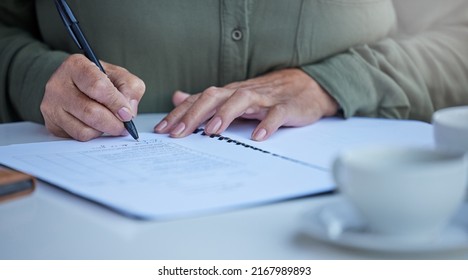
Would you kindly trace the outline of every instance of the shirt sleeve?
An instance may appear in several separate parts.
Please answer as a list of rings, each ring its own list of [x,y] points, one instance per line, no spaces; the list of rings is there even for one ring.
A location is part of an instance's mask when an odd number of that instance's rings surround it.
[[[39,122],[43,122],[43,118],[39,108],[44,93],[45,85],[50,77],[67,56],[66,53],[52,50],[40,40],[33,0],[1,0],[0,5],[0,122],[6,122],[24,120]]]
[[[374,117],[415,119],[429,122],[433,112],[440,108],[468,104],[468,0],[458,0],[439,1],[435,0],[395,0],[394,5],[398,18],[398,26],[390,36],[378,42],[354,47],[345,52],[330,57],[318,63],[303,66],[302,69],[312,77],[335,98],[340,105],[345,117],[350,117],[356,115]]]

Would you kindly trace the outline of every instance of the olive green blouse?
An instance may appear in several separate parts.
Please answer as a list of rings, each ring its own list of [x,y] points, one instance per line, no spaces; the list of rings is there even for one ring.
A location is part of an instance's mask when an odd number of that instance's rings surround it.
[[[282,68],[299,67],[319,82],[339,103],[345,117],[360,116],[430,120],[433,111],[441,107],[468,104],[468,1],[461,0],[215,0],[68,0],[97,55],[102,60],[125,67],[145,81],[147,88],[138,112],[167,112],[172,109],[171,94],[178,89],[195,94],[211,86],[222,86],[230,82],[243,80]],[[43,122],[39,107],[47,80],[69,54],[79,52],[63,26],[52,0],[1,0],[0,5],[0,122],[22,120]]]

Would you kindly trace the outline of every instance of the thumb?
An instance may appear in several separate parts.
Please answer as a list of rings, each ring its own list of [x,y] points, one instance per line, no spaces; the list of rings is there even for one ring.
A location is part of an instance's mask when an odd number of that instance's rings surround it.
[[[99,70],[94,63],[90,63],[88,59],[81,55],[75,55],[70,57],[71,61],[68,69],[73,82],[79,90],[92,99],[105,106],[118,117],[122,121],[130,121],[133,117],[132,107],[127,99],[115,86],[106,74]]]
[[[190,94],[181,91],[177,91],[173,94],[172,101],[175,106],[177,106],[186,100],[190,95]]]

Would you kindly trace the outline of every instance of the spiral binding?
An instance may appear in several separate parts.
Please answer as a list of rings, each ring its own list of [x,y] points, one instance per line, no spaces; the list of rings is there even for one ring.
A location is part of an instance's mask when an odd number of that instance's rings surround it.
[[[319,166],[305,162],[295,159],[270,152],[245,143],[219,134],[213,134],[209,135],[205,133],[203,128],[197,128],[193,133],[193,134],[197,134],[221,141],[222,141],[240,146],[260,152],[264,153],[265,154],[270,154],[271,156],[278,157],[282,159],[290,161],[301,165],[328,172],[329,170],[320,166]]]

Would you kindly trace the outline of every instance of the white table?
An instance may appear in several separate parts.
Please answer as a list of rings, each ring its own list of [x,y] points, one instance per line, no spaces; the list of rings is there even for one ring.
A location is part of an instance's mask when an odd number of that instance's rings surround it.
[[[29,196],[0,204],[0,259],[340,259],[419,258],[448,258],[453,259],[468,258],[468,252],[448,253],[441,255],[391,255],[383,253],[354,250],[331,245],[314,240],[301,231],[301,216],[312,207],[337,199],[338,194],[310,197],[262,206],[201,217],[162,222],[143,221],[135,220],[122,216],[103,207],[44,183],[40,182],[35,192]],[[0,145],[57,140],[61,140],[50,135],[43,126],[31,123],[22,123],[0,124]],[[135,121],[140,131],[150,131],[162,115],[140,115]]]

